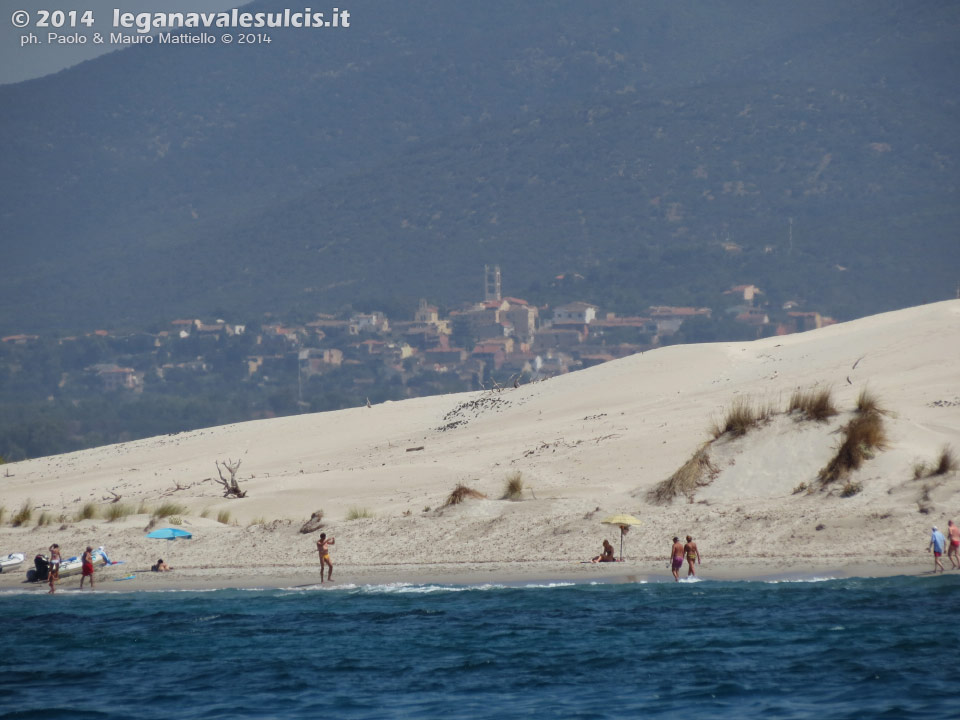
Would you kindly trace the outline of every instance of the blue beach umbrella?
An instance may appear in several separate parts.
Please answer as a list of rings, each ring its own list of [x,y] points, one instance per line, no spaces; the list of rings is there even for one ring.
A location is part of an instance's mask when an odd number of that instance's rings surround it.
[[[192,534],[184,530],[176,528],[164,528],[153,531],[146,536],[148,538],[174,540],[179,538],[188,539],[192,538]]]

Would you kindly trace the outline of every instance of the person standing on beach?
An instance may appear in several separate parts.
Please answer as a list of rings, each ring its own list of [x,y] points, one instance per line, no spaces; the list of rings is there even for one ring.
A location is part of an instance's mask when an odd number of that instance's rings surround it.
[[[694,567],[694,564],[700,562],[699,552],[696,544],[690,535],[686,535],[686,544],[682,547],[688,563],[688,577],[696,575]]]
[[[951,561],[952,565],[952,569],[960,569],[960,528],[952,520],[948,520],[948,535],[947,540],[949,544],[947,552],[947,556]]]
[[[335,540],[332,536],[328,539],[325,533],[322,533],[317,541],[317,547],[321,563],[321,585],[324,581],[323,574],[325,564],[328,568],[327,580],[331,581],[333,565],[330,558],[329,550],[329,546],[335,544]]]
[[[89,577],[90,581],[90,589],[94,589],[94,574],[93,551],[92,547],[88,546],[83,554],[81,558],[82,573],[81,578],[80,589],[82,590],[85,578]]]
[[[678,537],[673,537],[673,544],[671,552],[671,561],[670,565],[672,573],[676,581],[679,581],[679,572],[683,565],[685,552],[684,549],[684,545],[680,542]]]
[[[48,564],[48,578],[50,590],[48,594],[55,594],[55,584],[59,579],[59,570],[61,562],[61,555],[59,545],[55,543],[49,547],[50,557]]]
[[[930,542],[928,546],[928,551],[932,548],[935,560],[935,564],[934,573],[936,574],[938,567],[940,572],[944,572],[944,567],[941,562],[940,558],[944,550],[945,544],[945,539],[943,535],[936,526],[933,526]]]

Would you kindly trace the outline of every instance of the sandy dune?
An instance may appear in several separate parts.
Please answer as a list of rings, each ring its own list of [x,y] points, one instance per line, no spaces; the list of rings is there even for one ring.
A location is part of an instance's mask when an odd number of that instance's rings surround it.
[[[335,412],[244,423],[155,438],[7,465],[0,477],[0,502],[8,515],[0,532],[0,556],[16,551],[32,556],[58,541],[70,555],[88,544],[101,545],[127,564],[103,571],[106,579],[144,570],[160,555],[178,570],[162,577],[148,573],[109,589],[175,586],[305,583],[318,579],[315,536],[297,532],[312,511],[323,509],[327,532],[337,537],[335,578],[348,582],[434,578],[473,580],[536,577],[663,577],[671,536],[692,534],[701,545],[704,577],[748,576],[791,572],[876,574],[925,571],[933,564],[926,550],[930,526],[960,519],[960,472],[914,479],[917,463],[931,464],[947,444],[960,456],[960,301],[948,301],[875,316],[806,333],[751,342],[668,347],[516,389],[431,397]],[[830,387],[841,414],[820,425],[780,414],[740,439],[720,438],[709,448],[716,477],[689,499],[682,497],[665,507],[649,504],[646,492],[670,475],[710,438],[709,428],[739,396],[785,408],[793,391],[819,385]],[[890,411],[884,418],[890,445],[848,478],[864,488],[852,497],[840,498],[841,482],[820,490],[816,473],[830,460],[864,386]],[[85,502],[107,506],[111,489],[130,507],[172,501],[185,506],[181,526],[194,532],[192,541],[163,542],[143,538],[150,515],[133,515],[118,521],[72,519]],[[600,567],[579,562],[597,553],[605,536],[618,545],[620,532],[598,523],[604,516],[629,511],[644,522],[626,537],[626,563]],[[238,476],[248,498],[223,499],[214,461],[241,459]],[[438,510],[458,481],[489,496]],[[520,472],[527,489],[521,502],[499,500],[508,474]],[[30,524],[12,529],[9,518],[27,499],[35,509]],[[0,588],[22,587],[23,572],[0,575]],[[346,521],[350,508],[366,508],[374,517]],[[41,512],[67,521],[36,527]],[[222,510],[230,511],[231,524],[215,522]],[[804,482],[814,491],[793,493]]]

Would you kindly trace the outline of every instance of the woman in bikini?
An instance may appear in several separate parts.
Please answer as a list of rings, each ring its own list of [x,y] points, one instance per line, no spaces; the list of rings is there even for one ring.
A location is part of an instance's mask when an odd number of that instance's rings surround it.
[[[322,533],[317,541],[317,547],[321,562],[321,583],[324,583],[323,573],[325,564],[328,568],[327,580],[331,582],[332,571],[333,567],[329,553],[329,546],[335,544],[335,540],[332,536],[328,539],[325,533]]]
[[[686,537],[686,543],[683,548],[688,564],[688,577],[695,576],[694,564],[700,562],[699,552],[696,544],[690,535],[686,536]]]
[[[61,555],[59,545],[55,543],[49,547],[50,557],[48,567],[48,578],[50,590],[48,594],[55,594],[55,584],[59,579],[59,572],[61,561]]]

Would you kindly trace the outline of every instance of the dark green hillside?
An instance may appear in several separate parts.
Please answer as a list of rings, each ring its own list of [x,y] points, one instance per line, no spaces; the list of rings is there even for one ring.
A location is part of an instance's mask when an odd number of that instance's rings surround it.
[[[949,296],[960,268],[957,119],[960,11],[954,2],[741,3],[380,1],[354,3],[350,30],[277,32],[270,47],[148,46],[112,53],[57,75],[0,89],[5,159],[0,185],[4,281],[0,286],[0,331],[132,325],[182,314],[410,304],[423,294],[447,304],[477,296],[482,263],[500,262],[509,292],[536,300],[588,299],[628,311],[653,303],[705,303],[731,283],[754,282],[779,299],[795,297],[844,318]],[[574,287],[554,288],[553,276],[573,271],[585,278]]]

